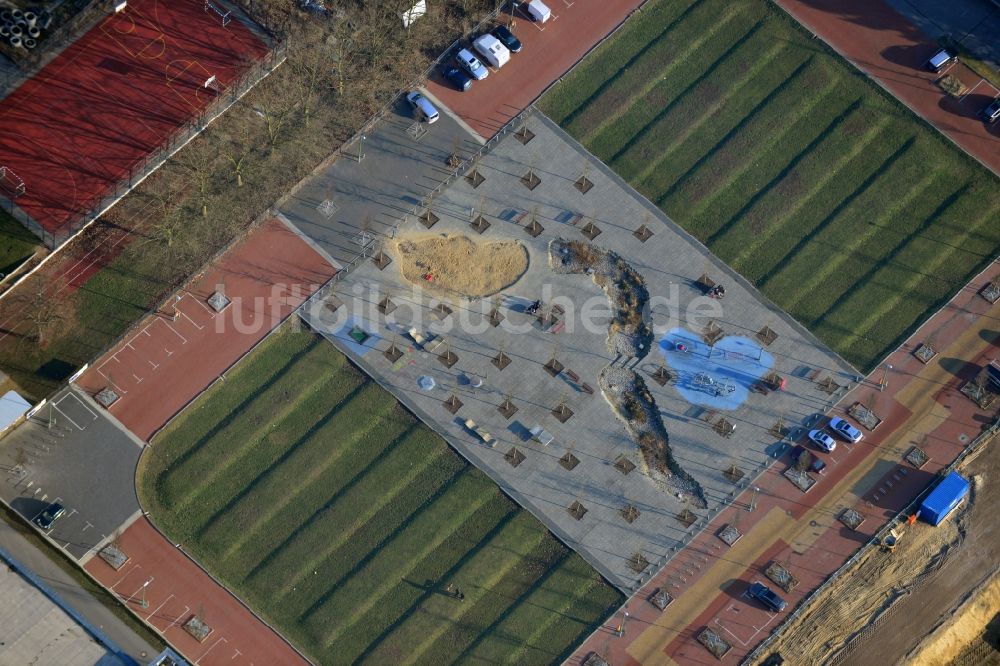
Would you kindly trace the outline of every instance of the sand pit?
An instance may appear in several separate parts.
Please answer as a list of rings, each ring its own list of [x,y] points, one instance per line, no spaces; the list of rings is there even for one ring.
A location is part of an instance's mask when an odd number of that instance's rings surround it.
[[[479,298],[494,294],[514,284],[528,268],[528,252],[521,243],[513,240],[475,242],[465,235],[441,234],[440,235],[404,236],[395,241],[391,250],[400,265],[403,276],[411,282],[439,295]]]

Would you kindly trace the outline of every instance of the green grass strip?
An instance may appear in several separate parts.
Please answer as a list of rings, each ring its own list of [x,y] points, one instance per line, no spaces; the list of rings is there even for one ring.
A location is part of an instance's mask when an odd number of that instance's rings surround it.
[[[621,149],[632,142],[641,140],[641,136],[658,117],[668,110],[673,102],[691,88],[716,76],[718,69],[725,63],[732,63],[737,53],[749,58],[759,55],[744,48],[748,43],[755,44],[759,50],[765,47],[752,38],[759,35],[761,24],[748,23],[753,17],[728,16],[725,23],[721,25],[715,37],[698,50],[686,54],[687,63],[679,62],[674,76],[654,77],[651,87],[628,107],[623,109],[615,121],[607,125],[587,138],[588,149],[604,161],[611,162]],[[697,66],[689,61],[697,57]]]
[[[251,583],[256,595],[279,602],[296,587],[307,585],[309,577],[336,553],[344,554],[343,548],[349,544],[380,542],[391,534],[405,518],[420,507],[448,481],[465,468],[465,464],[425,428],[419,427],[409,433],[388,455],[369,470],[346,492],[312,513],[306,512],[310,519],[285,539],[276,543],[273,538],[262,543],[257,554],[245,553],[239,559],[252,574]],[[355,551],[357,561],[367,553]],[[256,559],[265,564],[250,564]]]
[[[223,422],[222,427],[194,443],[186,454],[171,464],[164,474],[160,486],[162,502],[164,506],[178,510],[193,501],[198,491],[210,485],[221,470],[234,462],[246,450],[267,436],[274,428],[275,423],[298,407],[298,399],[318,390],[328,382],[330,376],[327,366],[319,361],[329,355],[330,351],[327,346],[317,344],[304,353],[295,363],[262,390],[255,392],[251,401]]]
[[[710,207],[709,195],[738,179],[743,174],[760,170],[754,156],[766,153],[786,141],[797,128],[808,127],[801,122],[822,112],[819,107],[836,84],[824,67],[814,60],[793,75],[766,101],[751,111],[744,121],[707,153],[702,153],[693,164],[688,156],[675,155],[675,159],[669,165],[658,163],[661,168],[643,181],[655,191],[662,191],[656,201],[667,210],[688,211],[701,201]],[[768,178],[762,177],[758,187],[767,182]],[[685,165],[690,165],[685,171],[679,171]]]
[[[889,135],[885,130],[887,121],[870,124],[862,135],[849,139],[835,131],[828,134],[796,163],[794,170],[788,172],[766,189],[765,194],[755,200],[752,206],[723,231],[712,237],[712,248],[719,256],[727,257],[732,267],[754,282],[775,265],[801,237],[807,233],[898,150],[905,150],[906,138]]]
[[[224,512],[214,517],[200,534],[199,541],[207,551],[220,553],[224,560],[249,540],[259,543],[259,531],[278,513],[286,513],[291,505],[293,515],[305,517],[309,508],[302,501],[302,496],[316,483],[320,481],[327,497],[333,484],[348,471],[337,464],[344,455],[357,451],[372,459],[410,425],[409,419],[389,418],[396,405],[395,400],[385,400],[372,411],[352,414],[348,419],[345,414],[355,404],[371,404],[362,391],[339,409],[335,410],[284,457],[253,481],[237,500],[226,507]],[[275,525],[268,525],[268,535],[279,534],[283,531]],[[280,525],[290,532],[298,526],[297,521]]]
[[[616,606],[622,599],[621,594],[600,579],[579,555],[573,555],[551,572],[539,586],[518,602],[516,608],[499,623],[490,634],[481,641],[458,662],[465,664],[485,664],[508,663],[528,665],[557,663],[565,655],[558,651],[564,645],[574,645]]]
[[[605,127],[616,122],[624,111],[643,98],[664,77],[676,69],[682,67],[719,31],[728,23],[728,19],[736,10],[733,4],[724,0],[703,0],[662,39],[653,44],[637,59],[571,119],[566,124],[566,130],[586,143]]]
[[[644,170],[650,159],[657,159],[678,147],[695,132],[709,125],[716,132],[728,131],[727,123],[735,122],[739,115],[738,109],[751,107],[767,96],[797,66],[783,43],[774,43],[767,31],[756,28],[735,52],[730,52],[709,72],[702,72],[696,82],[657,112],[639,132],[614,149],[607,162],[624,177],[631,179]]]
[[[351,630],[366,633],[378,633],[373,625],[357,626],[358,621],[378,603],[384,608],[392,608],[393,600],[385,596],[403,580],[420,585],[426,580],[435,580],[513,509],[495,486],[481,475],[467,474],[460,479],[360,569],[307,612],[304,619],[311,631],[326,646],[332,646],[342,633]]]
[[[577,65],[559,84],[559,94],[546,95],[541,102],[544,112],[556,122],[561,124],[569,117],[583,107],[648,48],[665,37],[674,24],[697,4],[697,0],[673,1],[649,3],[643,11],[629,19],[613,39],[606,40],[587,58]]]
[[[522,511],[478,553],[463,564],[447,581],[464,593],[462,602],[438,593],[429,594],[388,639],[383,645],[408,646],[402,662],[408,664],[433,659],[436,655],[454,653],[480,636],[539,576],[564,551],[527,511]],[[381,661],[377,652],[368,657],[369,662]]]

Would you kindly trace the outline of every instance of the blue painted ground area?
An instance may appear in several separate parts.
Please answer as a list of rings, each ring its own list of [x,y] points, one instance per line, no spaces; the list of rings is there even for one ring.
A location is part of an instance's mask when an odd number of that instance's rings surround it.
[[[735,410],[748,398],[751,385],[770,371],[774,363],[774,358],[752,339],[742,336],[726,336],[713,347],[704,344],[699,335],[679,326],[666,333],[659,343],[659,348],[668,366],[676,372],[678,378],[675,386],[682,397],[692,404],[719,410]]]
[[[354,316],[350,316],[342,326],[332,333],[335,338],[342,343],[345,347],[358,356],[363,357],[382,339],[369,324]],[[352,337],[351,333],[356,330],[362,330],[368,337],[363,342],[359,342]]]

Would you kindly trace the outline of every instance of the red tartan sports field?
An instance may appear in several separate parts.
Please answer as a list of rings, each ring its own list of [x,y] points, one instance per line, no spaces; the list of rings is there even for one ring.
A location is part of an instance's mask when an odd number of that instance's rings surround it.
[[[92,208],[146,156],[163,146],[180,127],[199,115],[220,92],[204,84],[214,74],[223,91],[252,61],[262,59],[269,49],[234,13],[227,26],[199,0],[130,0],[123,11],[108,16],[0,102],[0,166],[6,166],[25,182],[25,191],[14,202],[43,229],[62,241],[73,223]]]

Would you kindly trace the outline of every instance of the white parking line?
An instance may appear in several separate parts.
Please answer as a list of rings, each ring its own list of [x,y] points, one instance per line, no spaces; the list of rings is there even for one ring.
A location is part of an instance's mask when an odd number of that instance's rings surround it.
[[[197,659],[196,659],[194,663],[197,664],[213,649],[220,644],[224,642],[228,642],[225,637],[221,637],[213,644]]]
[[[166,599],[149,614],[149,618],[155,617],[158,612],[175,596],[171,592]]]

